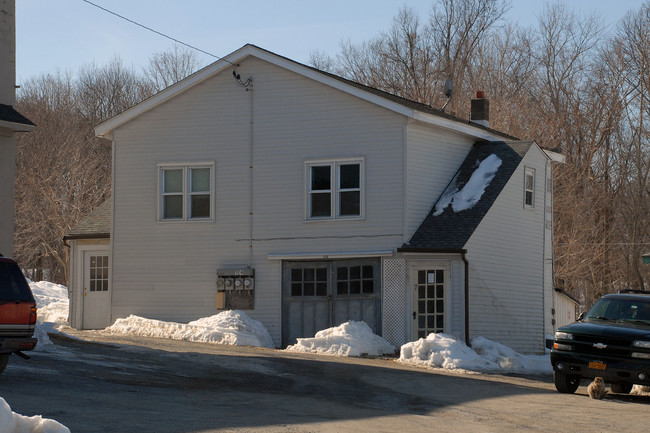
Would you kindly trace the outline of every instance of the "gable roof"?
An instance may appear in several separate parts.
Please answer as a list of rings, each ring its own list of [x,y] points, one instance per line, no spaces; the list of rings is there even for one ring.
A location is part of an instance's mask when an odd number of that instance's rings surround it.
[[[110,238],[111,214],[111,199],[109,198],[90,212],[89,214],[84,217],[64,235],[64,240],[89,239],[106,238]]]
[[[0,104],[0,128],[6,128],[16,132],[30,132],[36,125],[16,110],[10,105]]]
[[[365,100],[413,119],[465,134],[478,140],[517,139],[508,135],[447,113],[427,105],[396,96],[391,94],[317,69],[276,54],[251,44],[248,44],[213,63],[140,103],[104,122],[95,128],[96,135],[104,138],[111,139],[113,130],[130,121],[192,87],[227,69],[235,70],[238,63],[250,56],[255,57]]]
[[[525,155],[532,146],[537,146],[535,142],[511,141],[496,141],[494,142],[479,142],[475,143],[459,169],[454,179],[436,202],[410,240],[398,250],[402,251],[447,250],[459,251],[464,248],[466,244],[500,194]],[[477,162],[484,160],[491,155],[495,155],[502,161],[494,177],[488,184],[478,202],[471,208],[456,212],[449,206],[439,215],[434,215],[436,206],[448,192],[452,192],[457,187],[461,187],[467,183],[477,167]]]

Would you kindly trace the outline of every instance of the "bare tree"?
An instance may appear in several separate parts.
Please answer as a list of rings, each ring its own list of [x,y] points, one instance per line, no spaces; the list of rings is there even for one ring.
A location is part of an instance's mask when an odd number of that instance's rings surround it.
[[[164,89],[192,74],[199,69],[199,63],[195,52],[177,45],[171,49],[163,52],[154,53],[150,59],[148,67],[144,69],[145,78],[152,87],[154,91],[159,91]]]
[[[153,91],[142,78],[137,75],[133,70],[125,67],[119,57],[115,56],[108,65],[101,67],[92,64],[84,66],[79,73],[76,85],[76,98],[81,114],[92,124],[97,124],[131,107],[151,95]]]
[[[63,283],[68,282],[68,251],[62,240],[65,233],[77,221],[107,197],[110,192],[110,145],[94,137],[92,126],[80,113],[77,105],[75,87],[70,75],[48,76],[33,79],[23,84],[18,102],[19,109],[39,126],[33,132],[19,137],[17,145],[17,166],[15,254],[21,264],[29,269],[37,270],[35,277]]]

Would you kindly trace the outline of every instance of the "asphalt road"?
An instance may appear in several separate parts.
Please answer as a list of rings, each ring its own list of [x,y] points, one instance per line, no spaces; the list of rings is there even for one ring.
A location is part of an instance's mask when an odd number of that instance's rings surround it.
[[[650,396],[613,395],[602,401],[588,399],[584,385],[573,396],[556,393],[549,378],[453,373],[407,367],[388,359],[352,359],[288,353],[274,350],[214,345],[135,337],[111,337],[88,331],[72,332],[83,341],[56,337],[53,345],[41,347],[29,361],[12,356],[9,367],[0,378],[0,394],[18,414],[39,415],[57,420],[71,429],[72,433],[93,432],[185,433],[224,431],[302,432],[513,432],[517,431],[572,432],[647,432]]]

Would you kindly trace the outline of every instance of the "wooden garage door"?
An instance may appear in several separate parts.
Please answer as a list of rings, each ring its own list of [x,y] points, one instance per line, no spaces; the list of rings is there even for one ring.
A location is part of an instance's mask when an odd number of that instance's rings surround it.
[[[311,338],[320,330],[339,325],[351,320],[365,322],[376,334],[380,334],[380,294],[381,288],[379,259],[308,262],[283,262],[283,345],[295,344],[297,338]]]

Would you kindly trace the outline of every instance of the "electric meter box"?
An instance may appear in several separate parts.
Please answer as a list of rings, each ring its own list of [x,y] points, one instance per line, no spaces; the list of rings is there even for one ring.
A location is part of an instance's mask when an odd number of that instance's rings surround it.
[[[229,310],[250,310],[254,309],[254,290],[255,284],[254,269],[249,267],[239,267],[235,268],[217,269],[217,308]]]

